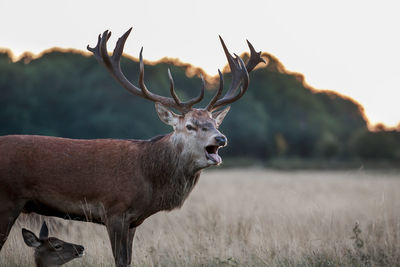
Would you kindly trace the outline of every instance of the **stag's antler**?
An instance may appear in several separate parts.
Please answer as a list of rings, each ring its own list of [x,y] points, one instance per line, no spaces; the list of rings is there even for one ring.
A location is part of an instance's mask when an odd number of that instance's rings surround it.
[[[186,113],[191,110],[192,106],[202,100],[204,96],[205,81],[201,75],[202,85],[200,94],[196,97],[186,102],[181,102],[175,92],[173,79],[169,69],[168,70],[168,74],[170,82],[170,90],[172,97],[165,97],[153,93],[148,90],[144,83],[144,67],[142,54],[143,48],[141,49],[139,58],[140,58],[139,88],[133,85],[126,77],[123,73],[120,66],[120,61],[125,43],[132,29],[131,27],[126,33],[121,36],[118,40],[111,57],[108,55],[107,46],[107,42],[112,33],[107,30],[101,35],[99,35],[96,47],[92,48],[88,45],[87,49],[92,52],[99,63],[103,64],[112,75],[125,89],[134,94],[154,102],[158,102],[168,107],[174,108],[184,113]]]
[[[126,77],[123,73],[120,66],[120,61],[125,43],[132,29],[131,27],[126,33],[121,36],[118,40],[111,57],[108,55],[107,46],[107,42],[112,33],[107,30],[101,35],[99,35],[96,47],[92,48],[88,45],[87,49],[92,52],[99,63],[103,64],[112,75],[125,89],[134,94],[154,102],[159,102],[168,107],[174,108],[180,111],[184,114],[190,111],[194,104],[198,103],[203,99],[204,95],[205,81],[201,74],[202,85],[200,93],[197,97],[191,99],[183,103],[177,96],[174,89],[174,82],[169,68],[168,73],[170,84],[170,91],[172,98],[158,95],[153,93],[148,90],[144,82],[144,66],[142,54],[143,48],[141,49],[139,57],[140,61],[139,88],[133,85]],[[223,80],[223,76],[218,69],[220,84],[217,92],[205,109],[212,111],[237,100],[242,97],[248,88],[249,80],[248,73],[252,71],[257,64],[265,61],[261,56],[261,52],[256,52],[251,43],[247,41],[251,53],[250,58],[246,66],[241,58],[234,53],[235,57],[231,56],[222,38],[220,37],[221,42],[231,70],[232,76],[232,82],[231,86],[224,96],[220,98],[222,93],[224,84]]]
[[[247,41],[250,51],[250,57],[246,67],[243,61],[238,55],[234,54],[236,56],[234,57],[230,54],[221,36],[219,36],[222,45],[230,67],[232,75],[232,81],[231,86],[226,93],[224,97],[220,98],[223,90],[223,77],[219,69],[218,71],[220,83],[219,88],[217,92],[212,99],[205,109],[213,111],[223,106],[236,101],[244,95],[248,88],[249,82],[249,78],[248,74],[253,70],[258,63],[262,62],[267,63],[261,56],[261,52],[256,52],[254,48],[251,43]],[[239,85],[243,82],[242,86]]]

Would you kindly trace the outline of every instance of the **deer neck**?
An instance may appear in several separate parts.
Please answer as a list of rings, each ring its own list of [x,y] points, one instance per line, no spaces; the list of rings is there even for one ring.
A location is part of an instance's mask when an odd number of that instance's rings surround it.
[[[168,176],[173,176],[176,174],[181,174],[187,176],[192,176],[201,170],[201,167],[197,166],[194,153],[193,155],[190,150],[185,149],[185,143],[175,136],[175,132],[170,134],[154,138],[149,141],[144,149],[147,156],[143,157],[146,167],[145,169],[149,171],[149,176],[158,176],[161,174],[165,174]]]
[[[35,257],[35,263],[37,267],[58,267],[62,265],[47,264],[49,263],[44,262],[39,258]]]
[[[156,199],[155,204],[159,210],[170,210],[181,206],[197,182],[199,175],[200,177],[201,170],[195,166],[195,161],[188,155],[184,153],[184,143],[174,141],[174,132],[154,141],[150,141],[146,150],[149,156],[145,161],[146,165],[144,169],[148,171],[148,177],[150,177],[153,185],[154,195]]]

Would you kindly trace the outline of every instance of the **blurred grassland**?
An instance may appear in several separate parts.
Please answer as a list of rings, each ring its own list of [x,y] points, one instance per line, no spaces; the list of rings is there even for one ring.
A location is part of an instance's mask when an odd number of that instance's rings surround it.
[[[133,266],[400,266],[400,172],[354,171],[274,171],[259,169],[207,170],[181,210],[159,213],[146,220],[138,229],[134,241]],[[43,218],[49,222],[50,235],[85,246],[87,253],[82,259],[76,259],[65,266],[113,266],[113,258],[105,228],[95,224],[61,220],[33,215],[21,215],[15,225],[0,255],[0,266],[33,266],[33,251],[22,242],[21,228],[25,227],[38,233]]]

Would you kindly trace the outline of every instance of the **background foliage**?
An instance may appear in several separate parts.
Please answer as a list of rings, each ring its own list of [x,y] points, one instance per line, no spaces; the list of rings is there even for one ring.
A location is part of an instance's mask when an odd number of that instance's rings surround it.
[[[265,53],[264,57],[269,58],[269,64],[252,72],[250,87],[246,94],[240,101],[236,102],[221,127],[232,145],[221,151],[225,158],[257,159],[261,162],[270,162],[282,159],[302,159],[313,160],[318,159],[339,161],[358,160],[390,162],[396,164],[400,162],[400,131],[382,129],[372,132],[368,130],[362,107],[350,99],[329,91],[316,91],[304,82],[304,78],[301,74],[288,72],[274,56]],[[51,51],[36,59],[27,56],[16,62],[12,62],[7,52],[0,53],[0,135],[13,134],[31,134],[48,135],[72,138],[104,138],[147,139],[170,130],[167,126],[160,122],[155,112],[153,103],[131,95],[117,84],[104,68],[97,63],[94,57],[88,57],[76,52]],[[185,75],[201,72],[188,65],[163,60],[155,64],[146,64],[145,71],[146,85],[158,94],[169,95],[169,85],[166,68],[171,68],[179,96],[184,99],[197,95],[201,82],[197,75]],[[139,66],[136,61],[124,58],[122,62],[122,68],[132,82],[137,85]],[[209,83],[210,89],[207,93],[203,105],[209,100],[217,84]],[[229,87],[229,74],[225,74],[225,84]]]

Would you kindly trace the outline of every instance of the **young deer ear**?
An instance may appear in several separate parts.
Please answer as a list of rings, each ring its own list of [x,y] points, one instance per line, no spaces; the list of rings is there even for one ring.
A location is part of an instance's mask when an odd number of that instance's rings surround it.
[[[216,122],[217,127],[219,127],[225,117],[230,109],[230,106],[227,106],[225,109],[212,113],[212,115]]]
[[[160,119],[165,123],[174,127],[178,124],[179,120],[179,116],[168,109],[163,105],[160,103],[156,102],[155,105],[157,113]]]
[[[23,238],[25,243],[30,247],[32,247],[36,248],[40,246],[41,245],[41,241],[38,239],[34,233],[24,228],[23,227],[22,232]]]
[[[48,238],[48,228],[45,222],[43,222],[39,235],[39,239],[44,239]]]

